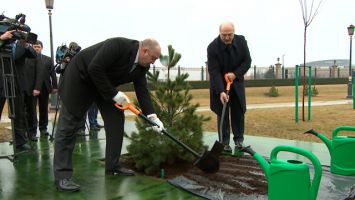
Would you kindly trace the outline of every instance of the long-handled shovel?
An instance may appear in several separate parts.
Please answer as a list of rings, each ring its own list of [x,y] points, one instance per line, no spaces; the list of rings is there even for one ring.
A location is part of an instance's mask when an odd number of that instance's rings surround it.
[[[198,158],[194,163],[194,165],[203,171],[209,173],[213,173],[218,171],[219,169],[219,159],[218,159],[222,152],[224,147],[225,146],[217,141],[216,141],[212,148],[210,152],[206,151],[201,155],[191,148],[177,139],[169,133],[164,129],[163,128],[162,133],[166,136],[167,136],[182,147],[191,153]],[[123,106],[120,105],[116,103],[115,106],[121,110],[125,110],[129,109],[131,111],[135,114],[142,118],[147,122],[153,126],[157,126],[158,125],[143,114],[130,103],[128,101],[127,105]]]
[[[222,143],[223,143],[223,125],[225,116],[225,112],[227,107],[228,102],[225,102],[223,105],[220,124],[219,129],[219,142]],[[230,87],[232,83],[233,82],[229,79],[228,74],[227,75],[226,73],[224,77],[227,84],[226,87],[226,92],[227,96],[229,95]]]

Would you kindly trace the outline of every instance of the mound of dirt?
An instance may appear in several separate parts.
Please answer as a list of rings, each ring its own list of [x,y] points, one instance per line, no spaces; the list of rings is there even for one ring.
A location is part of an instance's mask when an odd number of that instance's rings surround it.
[[[255,159],[249,156],[238,157],[228,156],[221,156],[220,159],[220,170],[216,173],[206,173],[202,171],[197,168],[192,168],[188,171],[181,175],[195,182],[204,187],[209,188],[207,187],[219,188],[223,191],[234,193],[242,193],[247,195],[252,194],[258,194],[263,195],[267,194],[267,181],[263,171],[260,166]]]
[[[165,165],[161,167],[164,169],[164,178],[174,185],[182,188],[196,194],[202,196],[209,198],[214,195],[219,195],[215,199],[222,197],[225,199],[231,199],[240,198],[241,196],[248,197],[253,197],[253,199],[262,199],[267,196],[267,181],[263,171],[255,159],[250,156],[246,155],[240,157],[224,155],[220,157],[220,170],[216,173],[206,173],[195,167],[190,163],[185,163],[179,162],[172,165]],[[133,161],[125,158],[122,163],[125,166],[135,170]],[[161,171],[150,176],[161,177]]]

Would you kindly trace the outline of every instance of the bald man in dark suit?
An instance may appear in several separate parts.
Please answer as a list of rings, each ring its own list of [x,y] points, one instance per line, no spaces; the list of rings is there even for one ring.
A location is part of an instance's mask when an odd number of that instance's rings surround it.
[[[80,128],[80,123],[91,104],[95,102],[99,109],[105,123],[106,139],[106,158],[105,170],[107,175],[134,175],[133,171],[120,166],[119,162],[124,132],[124,113],[113,105],[115,102],[121,104],[129,99],[126,95],[116,89],[118,85],[133,82],[137,98],[143,113],[158,125],[155,130],[160,131],[164,128],[163,124],[156,115],[153,108],[147,87],[146,74],[150,66],[160,56],[161,48],[157,41],[153,39],[148,39],[141,41],[133,40],[125,38],[112,38],[89,47],[79,52],[71,61],[67,67],[63,77],[63,81],[60,83],[59,92],[62,102],[55,139],[54,168],[55,183],[58,191],[76,191],[80,190],[80,186],[71,180],[73,171],[72,164],[72,154],[75,144],[76,131]]]

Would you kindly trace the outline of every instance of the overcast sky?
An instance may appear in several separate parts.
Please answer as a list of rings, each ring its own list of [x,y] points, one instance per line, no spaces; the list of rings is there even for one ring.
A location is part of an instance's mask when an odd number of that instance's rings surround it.
[[[163,55],[167,53],[167,45],[171,43],[176,50],[183,55],[178,65],[186,67],[202,67],[207,59],[206,47],[218,34],[218,27],[222,21],[232,21],[236,27],[236,34],[244,35],[247,39],[252,58],[252,65],[263,66],[268,66],[276,63],[276,58],[280,56],[280,63],[283,56],[285,66],[290,67],[303,62],[303,31],[304,27],[299,0],[222,0],[218,1],[212,0],[181,0],[177,1],[161,0],[131,0],[127,1],[113,0],[54,0],[54,6],[52,18],[53,27],[54,49],[63,43],[75,41],[84,48],[111,37],[126,37],[139,40],[149,37],[154,37],[161,43]],[[324,0],[315,19],[308,28],[307,61],[311,61],[327,59],[349,59],[349,37],[346,28],[351,24],[355,24],[355,0]],[[24,13],[27,17],[26,22],[44,43],[44,53],[50,55],[48,11],[45,7],[45,0],[10,0],[2,4],[0,11],[10,18],[19,13]],[[317,5],[319,0],[314,0]]]

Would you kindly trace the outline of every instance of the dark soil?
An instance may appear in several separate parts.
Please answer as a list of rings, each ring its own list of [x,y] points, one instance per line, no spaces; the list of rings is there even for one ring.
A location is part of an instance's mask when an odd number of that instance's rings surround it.
[[[161,167],[164,169],[164,178],[169,179],[179,176],[186,178],[195,182],[199,185],[208,188],[215,188],[227,193],[248,195],[252,194],[259,195],[267,195],[267,181],[263,171],[257,161],[251,157],[245,155],[240,157],[230,156],[220,156],[220,170],[216,173],[206,173],[195,167],[190,163],[175,163],[172,165],[165,165]],[[126,157],[122,163],[125,166],[136,170],[134,166],[134,162]],[[161,177],[161,171],[150,176]]]

